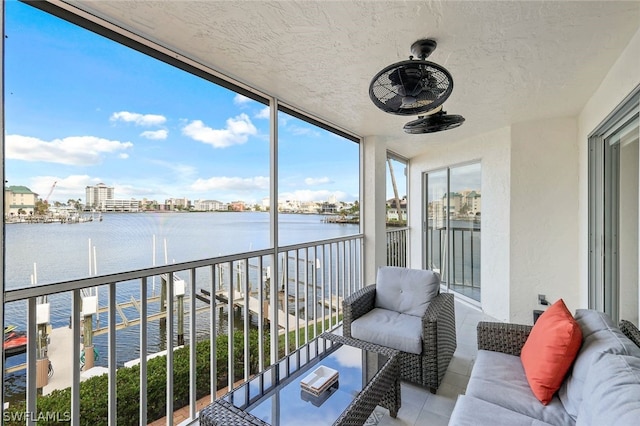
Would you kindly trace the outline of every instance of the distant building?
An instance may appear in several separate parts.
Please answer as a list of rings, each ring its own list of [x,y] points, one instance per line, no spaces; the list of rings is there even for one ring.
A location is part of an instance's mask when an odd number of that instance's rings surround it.
[[[320,209],[319,203],[315,202],[303,202],[301,205],[301,212],[306,213],[319,213]]]
[[[4,213],[6,217],[22,215],[33,215],[35,210],[35,206],[38,194],[35,193],[25,186],[9,186],[5,188],[5,200]]]
[[[288,213],[296,213],[300,211],[301,209],[301,205],[300,201],[296,200],[285,200],[283,201],[279,201],[278,204],[278,211]]]
[[[194,203],[194,210],[199,211],[227,211],[228,209],[227,204],[220,201],[214,200],[196,200]]]
[[[386,217],[387,221],[407,221],[407,199],[405,195],[404,197],[399,200],[400,209],[399,210],[394,197],[386,201],[387,210],[386,213]]]
[[[465,197],[467,209],[467,216],[480,216],[481,212],[481,194],[475,191],[471,191],[464,195]]]
[[[106,200],[114,199],[114,187],[109,187],[103,183],[99,183],[98,185],[86,187],[86,208],[91,209],[100,209]]]
[[[133,199],[108,199],[103,201],[101,205],[99,206],[99,210],[109,212],[137,212],[141,211],[141,201]]]
[[[172,199],[165,200],[166,211],[167,210],[188,210],[190,206],[190,200],[186,198],[170,198]]]
[[[230,203],[229,202],[228,208],[229,210],[234,211],[245,211],[246,207],[245,203],[242,201],[234,201]]]
[[[338,212],[337,205],[334,203],[327,202],[323,202],[320,207],[320,213],[325,214],[334,214]]]

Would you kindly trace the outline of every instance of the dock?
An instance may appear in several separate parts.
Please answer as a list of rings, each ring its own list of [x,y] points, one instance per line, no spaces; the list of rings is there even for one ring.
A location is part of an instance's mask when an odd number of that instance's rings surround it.
[[[71,380],[74,363],[80,362],[69,355],[73,344],[73,330],[69,327],[64,326],[57,328],[48,327],[49,340],[47,355],[53,369],[53,375],[48,379],[48,383],[42,388],[42,394],[47,395],[56,390],[68,388],[71,384]],[[324,318],[308,319],[299,318],[287,312],[289,304],[295,301],[291,295],[285,295],[284,291],[280,291],[278,296],[277,323],[280,335],[297,329],[302,329],[314,323],[322,322]],[[270,321],[271,307],[269,301],[265,300],[261,304],[259,300],[250,293],[247,298],[243,292],[236,290],[234,294],[233,306],[243,311],[247,308],[251,315],[262,315],[266,321]],[[116,323],[115,330],[121,330],[141,323],[141,318],[126,318],[123,308],[134,307],[140,314],[139,302],[132,298],[132,300],[118,303],[116,307],[116,311],[121,320]],[[216,310],[229,307],[229,291],[222,289],[215,291],[215,298],[211,298],[211,292],[201,289],[202,294],[193,295],[198,299],[209,304],[214,302]],[[332,295],[330,300],[325,299],[317,302],[335,313],[342,305],[342,297]],[[81,381],[85,380],[91,377],[108,373],[108,369],[101,366],[94,366],[88,370],[79,372]],[[151,322],[166,318],[166,310],[148,315],[147,321]],[[108,333],[108,326],[98,327],[92,330],[92,336]],[[15,372],[26,368],[26,364],[21,364],[7,369],[7,373]],[[160,296],[151,296],[147,302],[151,303],[160,303]],[[209,311],[210,306],[204,306],[196,309],[196,313]],[[148,354],[148,358],[163,355],[167,351],[163,351],[156,354]],[[99,313],[108,312],[108,307],[97,307]],[[188,316],[192,312],[186,311],[183,315]],[[124,364],[136,363],[135,359]],[[84,349],[81,344],[80,351]]]
[[[245,298],[244,293],[239,293],[236,297],[236,293],[234,291],[234,306],[241,309],[244,309],[247,298],[249,311],[253,314],[258,315],[260,314],[260,304],[259,300],[251,296]],[[278,316],[277,321],[278,327],[283,329],[286,328],[287,324],[291,327],[301,328],[306,326],[305,321],[294,316],[286,313],[283,310],[279,309],[277,310]],[[229,296],[229,292],[225,290],[218,290],[216,293],[216,299],[228,305]],[[263,306],[262,313],[264,318],[269,319],[270,307],[266,301]]]

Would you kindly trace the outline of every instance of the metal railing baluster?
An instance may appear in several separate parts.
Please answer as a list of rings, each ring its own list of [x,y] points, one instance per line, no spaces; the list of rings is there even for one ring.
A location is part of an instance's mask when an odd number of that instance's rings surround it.
[[[37,386],[37,340],[36,297],[28,298],[27,305],[27,381],[26,412],[27,416],[26,425],[34,425],[36,416]]]
[[[108,421],[109,425],[116,425],[117,421],[116,370],[117,369],[116,348],[116,283],[110,283],[108,287],[108,377]],[[80,316],[80,301],[78,301],[78,306],[77,315]],[[80,297],[78,290],[75,291],[79,294],[74,294],[74,300]],[[79,341],[77,346],[74,341],[74,348],[79,347]],[[79,358],[74,358],[74,365]],[[74,333],[74,339],[75,341],[75,331]],[[78,324],[79,326],[79,317]]]
[[[250,331],[250,312],[249,307],[250,299],[249,276],[249,261],[248,259],[243,262],[244,266],[243,291],[244,291],[243,325],[244,335],[244,379],[246,382],[249,378],[251,373],[250,368],[250,341],[249,337]]]
[[[197,361],[196,320],[196,288],[197,276],[196,269],[192,267],[191,272],[189,292],[189,310],[190,314],[189,323],[189,359],[190,371],[189,378],[190,388],[190,399],[189,419],[192,420],[196,418],[197,388]],[[215,304],[215,297],[212,297],[212,303]]]
[[[148,302],[147,298],[148,290],[148,277],[142,277],[140,285],[141,304],[140,307],[140,376],[140,393],[139,391],[140,405],[139,414],[140,424],[147,425],[147,361],[148,343],[147,339],[148,311]]]
[[[167,296],[166,301],[167,306],[166,313],[166,323],[167,327],[166,340],[166,367],[167,375],[166,382],[167,386],[166,403],[166,425],[171,426],[173,425],[173,403],[174,377],[173,373],[174,357],[174,300],[174,273],[170,273],[168,276],[167,288],[166,292]]]
[[[257,280],[258,302],[258,317],[257,321],[258,327],[258,367],[260,371],[264,370],[264,300],[265,302],[264,296],[263,267],[263,259],[261,255],[258,259],[258,276]]]

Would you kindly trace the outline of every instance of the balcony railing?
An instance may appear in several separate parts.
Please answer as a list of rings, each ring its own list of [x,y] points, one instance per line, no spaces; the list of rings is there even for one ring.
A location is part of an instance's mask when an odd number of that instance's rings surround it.
[[[166,416],[167,425],[173,424],[173,410],[189,405],[189,422],[197,418],[196,400],[209,395],[212,402],[218,393],[246,380],[322,332],[335,328],[342,322],[342,299],[362,287],[362,235],[346,237],[163,266],[15,290],[5,291],[5,311],[26,312],[27,345],[26,362],[4,371],[3,401],[11,404],[4,417],[5,424],[34,424],[43,418],[63,418],[75,425],[95,423],[142,424]],[[48,361],[57,358],[69,364],[68,369],[53,362],[55,387],[71,389],[54,395],[63,399],[66,391],[70,402],[62,412],[43,411],[62,406],[44,402],[40,396]],[[71,318],[67,326],[47,328],[40,317],[46,302],[51,311]],[[87,370],[92,363],[103,366],[107,380],[81,383],[81,357]],[[59,329],[66,329],[70,337],[66,353],[53,353]],[[166,361],[147,357],[166,348]],[[125,367],[125,361],[140,357],[133,367]],[[21,369],[26,370],[26,380],[20,389]],[[19,384],[9,389],[7,382]]]
[[[427,228],[427,243],[428,247],[427,254],[429,268],[440,270],[442,281],[456,291],[468,295],[473,298],[479,297],[480,281],[481,230],[478,223],[471,226],[464,227],[458,226],[447,228]],[[445,262],[450,259],[448,267]]]
[[[407,267],[407,248],[408,240],[407,242],[408,228],[404,227],[405,228],[394,228],[386,230],[387,263],[387,266],[392,266]]]

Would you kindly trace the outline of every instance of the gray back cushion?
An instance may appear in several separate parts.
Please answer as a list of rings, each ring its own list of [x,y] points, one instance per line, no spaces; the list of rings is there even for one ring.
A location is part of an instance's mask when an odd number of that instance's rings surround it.
[[[595,358],[584,386],[583,393],[583,402],[580,407],[576,425],[601,425],[614,424],[620,426],[634,426],[640,424],[640,358],[618,354],[600,353]]]
[[[431,300],[438,295],[440,286],[440,278],[438,274],[430,270],[423,270],[398,267],[381,267],[378,271],[377,275],[375,307],[394,311],[405,314],[417,316],[423,316]]]
[[[608,315],[599,311],[581,309],[576,311],[575,318],[583,333],[583,342],[572,367],[559,390],[559,397],[568,413],[576,420],[582,402],[584,385],[592,365],[601,352],[616,354],[630,355],[640,357],[640,349],[615,326]]]

